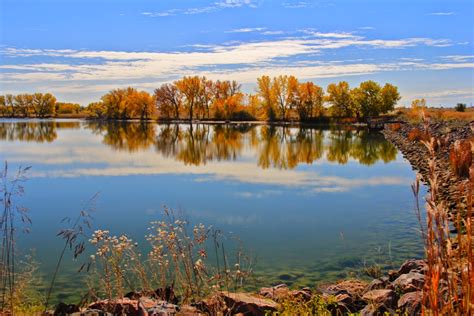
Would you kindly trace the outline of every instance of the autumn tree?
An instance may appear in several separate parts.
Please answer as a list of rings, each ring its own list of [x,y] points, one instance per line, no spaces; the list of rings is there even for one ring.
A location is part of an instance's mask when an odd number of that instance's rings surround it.
[[[264,115],[263,116],[264,119],[272,121],[276,119],[275,109],[276,103],[276,99],[272,90],[272,85],[271,80],[269,76],[263,76],[257,79],[259,96],[261,97],[262,101]]]
[[[107,109],[106,105],[102,102],[101,101],[99,102],[94,102],[89,104],[86,108],[86,112],[91,116],[99,119],[103,119],[107,117]]]
[[[201,79],[197,76],[192,77],[188,76],[184,76],[181,80],[176,81],[175,84],[178,89],[184,96],[184,106],[187,112],[188,112],[189,120],[193,120],[193,112],[195,105],[199,102],[201,89]]]
[[[243,100],[243,95],[240,91],[240,85],[235,81],[216,81],[214,85],[214,102],[213,106],[215,115],[218,119],[219,118],[231,119],[234,113],[239,109],[242,104]]]
[[[327,94],[328,92],[327,100],[332,106],[332,111],[335,116],[339,116],[350,117],[354,116],[357,112],[354,106],[354,103],[352,99],[351,91],[349,85],[346,81],[342,81],[337,84],[333,83],[327,87]]]
[[[280,118],[284,120],[287,119],[287,113],[290,108],[295,104],[295,99],[297,91],[298,85],[298,80],[293,76],[280,75],[274,78],[271,90],[274,97],[278,106]]]
[[[24,116],[22,117],[27,117],[29,112],[29,109],[33,107],[33,100],[34,96],[30,94],[19,94],[14,97],[14,105],[16,109],[16,114]]]
[[[156,89],[154,93],[156,105],[158,111],[161,118],[168,119],[173,118],[178,120],[180,115],[180,111],[183,102],[182,98],[182,94],[175,84],[163,84],[160,88]]]
[[[0,115],[2,116],[6,116],[8,112],[6,105],[5,95],[4,97],[4,95],[0,95]]]
[[[56,104],[56,99],[52,94],[48,93],[44,94],[40,93],[35,93],[32,98],[33,110],[33,111],[37,117],[43,118],[47,116],[52,116],[55,114]]]
[[[323,105],[324,99],[324,90],[320,87],[316,85],[312,82],[306,82],[298,85],[297,89],[296,106],[297,111],[299,115],[300,120],[305,120],[314,117],[315,115],[322,116],[324,109]]]
[[[76,114],[80,113],[82,109],[80,104],[72,103],[61,102],[57,102],[56,105],[56,113],[59,114]]]

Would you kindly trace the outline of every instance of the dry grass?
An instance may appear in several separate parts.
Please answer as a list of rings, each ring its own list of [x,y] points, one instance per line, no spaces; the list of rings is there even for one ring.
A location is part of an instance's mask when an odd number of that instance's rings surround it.
[[[395,132],[400,130],[401,128],[401,124],[399,123],[392,123],[394,124],[389,124],[387,125],[390,130]]]
[[[458,139],[452,146],[450,150],[449,158],[451,166],[455,175],[460,178],[465,178],[469,177],[469,170],[472,164],[472,149],[474,146],[474,141],[470,140],[465,140],[459,141]]]
[[[408,134],[408,140],[413,142],[428,141],[430,138],[430,136],[428,132],[424,130],[423,131],[417,128],[413,128]]]
[[[243,285],[246,278],[250,276],[251,268],[250,261],[245,258],[239,248],[235,252],[233,261],[229,256],[225,249],[221,233],[201,224],[195,226],[190,229],[188,222],[175,216],[173,211],[165,208],[164,215],[164,220],[153,222],[149,233],[146,237],[150,244],[151,248],[147,255],[142,255],[138,249],[138,245],[125,235],[118,236],[111,236],[108,231],[100,230],[95,232],[90,241],[96,248],[96,253],[91,257],[94,263],[90,286],[90,290],[93,299],[122,297],[129,291],[141,292],[153,296],[159,296],[168,289],[185,304],[196,302],[220,291],[238,291]],[[212,255],[214,263],[209,259],[208,249],[214,249]]]
[[[469,122],[474,121],[474,108],[468,108],[465,112],[461,112],[457,111],[453,108],[438,108],[424,107],[422,108],[402,108],[398,109],[398,112],[401,117],[411,122],[418,122],[422,121],[422,113],[427,118],[437,121],[451,121],[456,120]]]
[[[471,315],[474,311],[474,266],[473,241],[472,237],[474,233],[472,223],[472,196],[474,192],[474,169],[470,168],[470,177],[467,186],[459,189],[465,194],[467,205],[460,204],[453,223],[448,222],[449,210],[445,203],[438,200],[439,181],[437,177],[436,140],[432,138],[424,143],[430,154],[429,162],[430,174],[429,181],[430,193],[426,199],[426,209],[427,217],[426,228],[422,227],[422,234],[425,245],[426,257],[428,265],[423,293],[423,315]],[[419,190],[419,179],[413,186],[413,192],[417,198]],[[450,223],[456,230],[456,234],[452,236]],[[417,210],[420,219],[420,209],[418,205]]]

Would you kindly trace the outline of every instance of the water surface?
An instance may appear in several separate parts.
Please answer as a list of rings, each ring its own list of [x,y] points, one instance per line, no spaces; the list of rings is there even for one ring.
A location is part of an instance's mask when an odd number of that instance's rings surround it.
[[[422,255],[410,186],[415,176],[410,166],[393,145],[386,141],[382,134],[349,129],[270,127],[244,124],[228,125],[168,125],[132,123],[102,123],[82,121],[69,121],[2,120],[0,124],[0,160],[9,162],[11,170],[21,165],[31,167],[25,195],[20,202],[29,209],[33,223],[31,234],[22,237],[22,248],[34,248],[44,276],[48,279],[61,246],[55,233],[63,226],[59,221],[66,216],[75,217],[83,202],[100,191],[93,223],[95,228],[108,229],[114,234],[125,233],[141,243],[151,220],[160,219],[162,205],[181,210],[191,222],[211,225],[241,239],[247,252],[255,259],[255,269],[262,283],[277,283],[282,281],[297,286],[313,286],[317,283],[340,278],[359,272],[363,266],[378,263],[386,269],[406,259]],[[60,281],[61,299],[74,292],[77,276],[73,271],[80,264],[68,259]]]

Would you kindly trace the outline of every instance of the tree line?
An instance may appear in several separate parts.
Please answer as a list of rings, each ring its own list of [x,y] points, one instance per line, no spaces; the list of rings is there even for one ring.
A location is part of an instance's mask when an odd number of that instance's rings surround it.
[[[74,103],[57,102],[56,97],[50,93],[34,93],[32,94],[25,94],[11,95],[13,94],[0,95],[0,116],[7,117],[29,117],[34,116],[40,118],[53,117],[59,114],[80,114],[84,109],[81,105]]]
[[[213,80],[197,76],[186,76],[171,83],[167,83],[154,90],[153,94],[130,87],[115,89],[102,96],[100,101],[91,103],[86,108],[70,103],[57,103],[55,97],[49,93],[21,94],[16,96],[10,95],[0,96],[0,116],[30,116],[45,117],[68,113],[83,113],[88,116],[101,119],[118,120],[140,119],[183,120],[205,119],[214,120],[245,120],[284,121],[291,120],[308,121],[329,116],[358,118],[376,116],[390,112],[401,98],[396,86],[388,83],[383,86],[372,80],[362,82],[358,87],[352,88],[344,81],[330,84],[326,90],[312,82],[301,82],[294,76],[281,75],[276,77],[262,76],[257,79],[257,86],[254,93],[246,94],[241,91],[241,86],[237,81],[223,80]]]

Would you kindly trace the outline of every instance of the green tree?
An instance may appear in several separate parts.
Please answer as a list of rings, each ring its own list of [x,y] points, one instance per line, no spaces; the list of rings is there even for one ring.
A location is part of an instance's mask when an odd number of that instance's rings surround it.
[[[349,85],[346,81],[342,81],[337,84],[330,84],[327,89],[328,97],[327,95],[327,100],[332,106],[332,111],[334,116],[352,117],[358,112],[353,101]]]
[[[352,90],[353,100],[355,104],[356,108],[358,108],[363,117],[378,116],[382,107],[381,88],[379,84],[371,80],[360,83],[359,87]]]
[[[386,83],[382,89],[381,90],[381,100],[382,98],[381,104],[380,113],[384,114],[385,113],[392,111],[397,103],[401,98],[401,97],[396,86],[392,85],[393,84]]]

